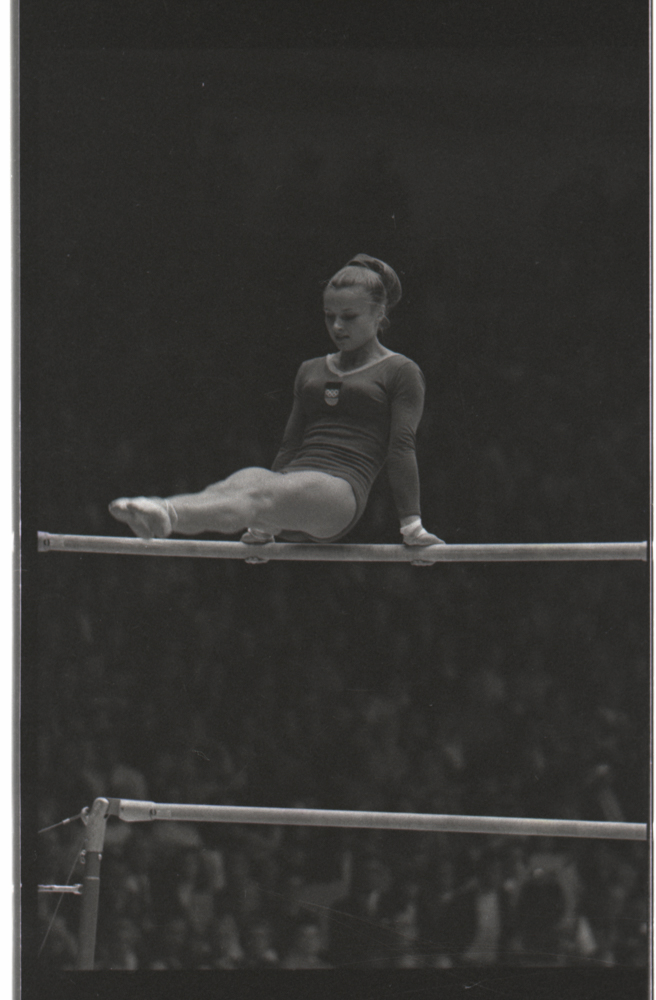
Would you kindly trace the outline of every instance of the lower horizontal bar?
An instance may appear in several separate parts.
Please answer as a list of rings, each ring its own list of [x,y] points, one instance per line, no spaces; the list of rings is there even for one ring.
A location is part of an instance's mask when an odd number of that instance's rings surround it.
[[[483,562],[647,560],[648,548],[647,542],[434,545],[418,548],[389,544],[355,544],[271,543],[263,545],[250,545],[240,542],[169,538],[146,540],[134,538],[56,534],[38,532],[38,549],[42,552],[58,551],[134,555],[252,560],[252,559],[306,561],[435,563],[440,562]]]
[[[147,801],[123,800],[109,800],[109,812],[128,822],[144,822],[158,820],[336,827],[414,831],[468,833],[634,840],[647,840],[647,824],[592,821],[420,814],[411,813],[344,811],[340,810],[271,808],[219,805],[158,804]]]

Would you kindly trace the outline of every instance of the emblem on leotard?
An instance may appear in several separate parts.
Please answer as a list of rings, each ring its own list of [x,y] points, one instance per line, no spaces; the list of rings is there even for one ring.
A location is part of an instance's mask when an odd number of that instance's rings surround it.
[[[337,382],[327,382],[325,386],[324,399],[328,406],[334,406],[338,404],[340,392],[341,383]]]

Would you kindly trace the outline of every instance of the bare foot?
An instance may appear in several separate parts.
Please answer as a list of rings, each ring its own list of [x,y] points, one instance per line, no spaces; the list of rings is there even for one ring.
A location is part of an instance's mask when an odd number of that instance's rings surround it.
[[[150,539],[154,537],[167,537],[171,534],[172,526],[166,502],[159,498],[135,497],[137,498],[123,498],[113,501],[109,506],[109,512],[117,520],[127,524],[139,538]]]

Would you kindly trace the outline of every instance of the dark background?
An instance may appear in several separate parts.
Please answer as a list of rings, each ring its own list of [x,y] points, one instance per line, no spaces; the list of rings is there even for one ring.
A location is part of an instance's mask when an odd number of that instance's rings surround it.
[[[387,343],[417,360],[427,376],[428,396],[420,443],[425,519],[450,542],[630,540],[647,534],[648,250],[647,95],[645,67],[631,50],[535,47],[522,49],[386,51],[47,52],[39,69],[38,235],[30,262],[37,295],[25,303],[26,349],[38,342],[39,522],[53,531],[63,531],[114,530],[103,511],[107,497],[200,488],[244,464],[271,462],[290,406],[292,379],[300,361],[327,349],[320,311],[321,284],[358,248],[380,256],[398,268],[406,291]],[[117,469],[130,450],[130,470]]]
[[[181,31],[181,46],[162,47],[161,18],[151,20],[143,38],[114,23],[62,27],[27,4],[24,157],[21,349],[24,572],[24,720],[27,816],[45,796],[54,821],[82,807],[81,748],[92,742],[147,775],[165,751],[181,763],[200,745],[197,726],[246,756],[250,783],[238,801],[282,805],[309,794],[317,805],[344,807],[343,788],[328,769],[275,767],[282,740],[271,710],[301,714],[323,699],[329,748],[338,742],[331,705],[356,713],[364,697],[406,700],[438,734],[453,720],[487,719],[497,750],[479,786],[466,775],[455,795],[460,811],[604,818],[586,783],[597,764],[609,765],[626,820],[645,821],[648,801],[649,580],[640,564],[437,567],[433,570],[209,565],[69,555],[33,558],[34,531],[121,534],[105,507],[114,496],[198,489],[243,465],[271,463],[289,408],[298,363],[328,350],[320,309],[322,284],[359,250],[387,259],[400,275],[405,290],[385,343],[418,361],[428,379],[427,406],[418,440],[424,522],[448,542],[617,541],[649,538],[649,141],[647,38],[634,28],[644,10],[614,27],[612,7],[602,35],[581,5],[577,32],[520,30],[486,38],[485,27],[398,35],[404,45],[370,48],[362,32],[340,37],[336,22],[289,47],[255,47],[223,46],[214,31],[186,46],[179,5],[167,12]],[[539,689],[544,678],[553,695],[537,707],[565,750],[537,783],[530,774],[508,795],[515,761],[529,755],[531,723],[504,743],[500,733],[517,684]],[[398,530],[383,476],[351,541],[396,541]],[[258,752],[238,725],[247,715],[271,738]],[[481,706],[475,679],[487,676],[506,693]],[[316,757],[315,745],[301,735],[296,758]],[[608,734],[599,720],[602,711],[616,713]],[[388,789],[379,807],[401,808]]]

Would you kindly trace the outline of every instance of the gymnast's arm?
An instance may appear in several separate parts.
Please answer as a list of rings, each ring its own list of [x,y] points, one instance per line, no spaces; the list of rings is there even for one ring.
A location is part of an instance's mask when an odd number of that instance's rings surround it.
[[[306,419],[300,399],[301,385],[301,372],[300,368],[295,381],[294,400],[292,410],[287,422],[281,446],[272,465],[272,472],[280,471],[294,458],[302,442],[306,424]]]
[[[409,362],[398,369],[392,389],[390,433],[387,460],[387,470],[391,488],[401,526],[401,531],[405,544],[416,545],[437,544],[441,540],[425,531],[421,523],[419,475],[416,456],[416,432],[423,412],[425,389],[424,377],[416,364]]]

